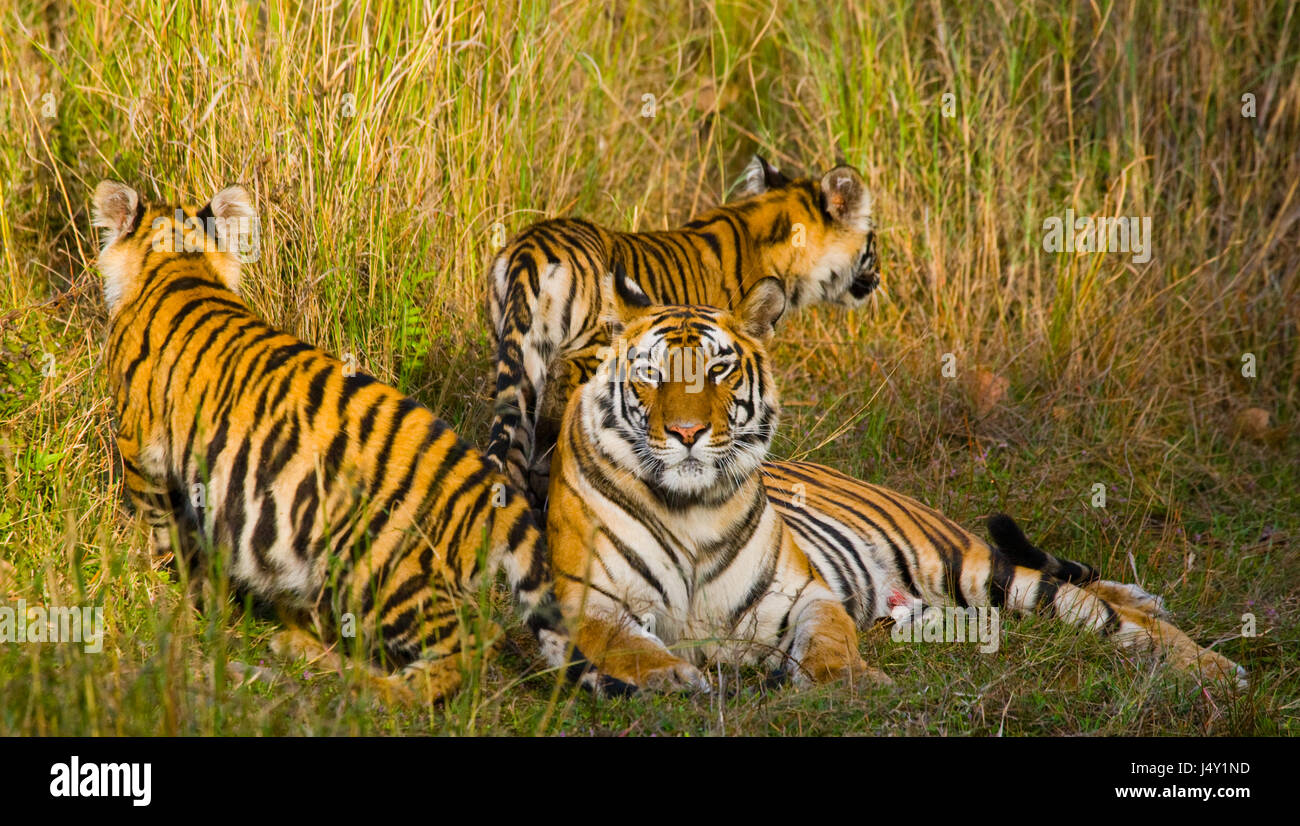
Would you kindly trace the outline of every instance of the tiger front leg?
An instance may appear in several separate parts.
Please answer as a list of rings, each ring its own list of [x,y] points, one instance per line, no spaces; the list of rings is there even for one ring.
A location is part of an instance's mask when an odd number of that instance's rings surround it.
[[[620,555],[588,520],[586,506],[568,481],[561,460],[553,471],[547,527],[547,543],[555,576],[555,592],[563,617],[573,631],[575,647],[600,675],[596,682],[597,688],[710,691],[708,680],[697,667],[671,652],[659,638],[641,626],[627,600],[633,597],[638,607],[663,606],[651,593],[638,592],[635,596],[627,591],[626,583],[635,581],[628,570],[618,568]]]
[[[125,488],[133,509],[151,529],[150,544],[152,557],[156,560],[165,558],[174,553],[182,545],[182,518],[171,505],[175,498],[167,487],[155,483],[136,469],[124,451],[125,465]]]
[[[828,590],[824,596],[809,600],[798,612],[794,627],[794,635],[789,654],[795,663],[793,682],[800,686],[844,680],[851,683],[864,682],[891,684],[892,680],[882,671],[867,665],[858,651],[856,626],[841,603]]]
[[[494,656],[504,640],[504,632],[497,624],[481,618],[476,629],[462,628],[451,651],[436,649],[427,651],[417,659],[386,679],[389,697],[399,702],[433,704],[443,700],[457,692],[464,681],[465,676],[475,667],[477,659],[487,660]]]
[[[575,630],[573,636],[576,647],[600,675],[596,682],[596,687],[620,690],[691,691],[710,692],[710,686],[704,674],[691,663],[671,652],[659,638],[644,628],[620,602],[612,597],[606,588],[591,587],[582,576],[564,572],[562,561],[557,567],[556,594],[565,618]]]
[[[429,651],[392,674],[368,662],[351,660],[341,653],[338,642],[326,645],[317,632],[297,618],[282,612],[281,620],[285,627],[271,638],[271,649],[277,656],[290,661],[304,661],[313,671],[329,671],[340,675],[351,674],[384,706],[414,706],[434,704],[454,694],[463,683],[465,671],[471,665],[467,652],[474,650],[476,643],[455,639],[435,650]],[[501,630],[489,622],[492,629],[486,636],[488,651],[493,650]]]
[[[399,658],[414,656],[409,663],[385,678],[380,697],[391,702],[433,704],[444,700],[457,692],[468,674],[494,657],[504,640],[504,633],[500,626],[476,610],[463,611],[468,595],[450,587],[446,589],[434,588],[403,606],[391,604],[380,626],[380,634],[387,649]]]
[[[662,642],[645,630],[629,615],[606,617],[587,613],[579,619],[576,637],[577,645],[602,676],[600,685],[665,692],[692,691],[707,693],[712,691],[708,680],[697,667],[668,650]]]
[[[177,571],[188,583],[191,597],[200,597],[199,588],[203,579],[198,562],[199,547],[198,526],[186,510],[187,500],[184,494],[157,482],[141,468],[137,445],[132,441],[119,437],[118,444],[124,465],[124,487],[133,509],[150,528],[150,556],[155,568],[174,561]]]

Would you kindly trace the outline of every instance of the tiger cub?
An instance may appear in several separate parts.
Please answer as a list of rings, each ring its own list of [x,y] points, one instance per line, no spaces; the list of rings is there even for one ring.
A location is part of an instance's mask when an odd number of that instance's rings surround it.
[[[569,396],[592,375],[609,340],[605,325],[613,300],[602,284],[616,261],[635,274],[639,287],[656,303],[735,307],[746,292],[763,277],[777,276],[791,310],[820,302],[856,307],[879,283],[870,194],[857,170],[840,165],[820,178],[789,179],[757,155],[747,168],[740,199],[712,209],[673,231],[628,233],[610,230],[580,219],[556,219],[535,223],[511,240],[491,264],[488,308],[497,344],[494,415],[487,452],[539,507],[544,498],[556,428]]]
[[[781,668],[801,683],[847,676],[886,679],[859,658],[853,628],[891,617],[900,603],[1002,607],[1019,613],[1040,612],[1113,638],[1121,645],[1156,651],[1176,667],[1205,678],[1243,681],[1245,670],[1219,654],[1203,649],[1159,616],[1161,602],[1135,586],[1099,580],[1089,567],[1054,557],[1032,546],[1009,517],[991,520],[997,547],[977,539],[937,513],[906,497],[809,463],[765,462],[779,407],[762,342],[784,307],[784,291],[776,280],[757,283],[733,315],[706,307],[654,306],[616,266],[611,286],[622,325],[620,344],[567,407],[552,471],[548,533],[559,601],[583,651],[614,678],[637,687],[708,687],[698,665],[706,659],[742,660]]]
[[[99,260],[109,317],[105,362],[115,408],[115,429],[129,499],[152,528],[156,552],[210,550],[236,585],[277,605],[305,614],[327,629],[344,628],[350,614],[358,642],[377,643],[400,671],[371,676],[390,698],[437,700],[458,688],[466,645],[457,606],[471,597],[479,576],[504,568],[512,593],[552,668],[563,664],[569,642],[555,599],[542,535],[524,498],[508,486],[502,474],[422,405],[322,351],[264,323],[238,296],[241,255],[257,217],[247,192],[238,186],[221,189],[205,207],[149,207],[132,188],[105,180],[94,193],[94,225],[104,230]],[[311,651],[311,635],[297,627],[276,636],[276,650]],[[324,632],[333,641],[348,633]]]

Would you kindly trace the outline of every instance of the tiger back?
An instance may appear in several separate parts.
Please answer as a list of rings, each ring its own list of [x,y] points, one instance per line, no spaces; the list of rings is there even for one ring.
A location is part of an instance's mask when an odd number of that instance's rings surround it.
[[[95,224],[105,232],[99,262],[109,314],[105,363],[114,404],[117,439],[128,497],[152,528],[156,553],[212,554],[237,586],[277,605],[314,617],[321,632],[333,642],[346,615],[353,616],[359,644],[382,646],[384,657],[405,667],[377,683],[399,698],[437,699],[456,689],[469,639],[458,609],[472,600],[479,578],[504,568],[514,598],[552,667],[564,663],[568,640],[554,598],[543,540],[527,503],[490,463],[422,405],[322,351],[261,321],[239,298],[240,254],[256,216],[247,193],[238,187],[223,188],[205,207],[149,207],[129,186],[105,181],[94,192]],[[288,651],[300,650],[305,629],[293,628],[276,638]]]
[[[776,276],[785,291],[787,309],[798,309],[817,302],[857,307],[879,284],[871,196],[856,169],[839,166],[819,178],[788,179],[759,156],[748,167],[740,199],[708,211],[673,231],[621,233],[579,219],[553,219],[532,225],[509,242],[490,265],[489,312],[497,343],[494,414],[487,452],[539,507],[544,500],[551,453],[560,417],[571,394],[593,374],[609,341],[606,325],[614,307],[607,276],[615,264],[623,267],[654,303],[734,308],[760,279]]]

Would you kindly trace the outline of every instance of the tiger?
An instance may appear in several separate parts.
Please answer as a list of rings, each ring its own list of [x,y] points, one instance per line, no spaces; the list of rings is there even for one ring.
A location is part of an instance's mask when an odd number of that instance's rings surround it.
[[[734,306],[761,277],[779,277],[791,310],[822,302],[856,308],[879,284],[872,197],[858,171],[847,165],[836,166],[820,178],[790,178],[757,154],[746,168],[738,200],[719,206],[668,232],[617,232],[580,219],[554,219],[535,223],[508,242],[490,264],[488,312],[496,338],[494,413],[486,452],[540,508],[546,494],[551,451],[566,401],[593,373],[609,340],[605,324],[613,299],[602,286],[611,265],[617,262],[636,275],[639,287],[657,303]]]
[[[781,281],[767,278],[753,286],[734,313],[705,306],[656,306],[616,265],[612,278],[619,342],[565,410],[549,483],[548,541],[560,604],[580,648],[610,677],[636,689],[709,691],[701,664],[716,662],[752,664],[799,685],[837,680],[888,683],[888,676],[862,662],[856,643],[856,630],[910,617],[906,607],[979,606],[1042,614],[1110,638],[1120,645],[1162,655],[1170,665],[1203,679],[1245,685],[1246,670],[1216,652],[1202,648],[1163,617],[1163,603],[1137,586],[1102,580],[1091,566],[1056,557],[1032,545],[1012,518],[999,513],[989,521],[996,544],[985,542],[916,500],[811,463],[775,461],[768,456],[780,406],[764,346],[786,302]]]
[[[108,314],[105,360],[127,498],[150,528],[155,555],[206,556],[241,590],[282,609],[286,624],[271,644],[276,652],[318,658],[350,643],[390,665],[368,669],[367,676],[386,700],[435,702],[457,691],[473,642],[490,651],[501,630],[485,620],[470,627],[457,612],[473,598],[481,578],[504,568],[511,592],[549,667],[561,669],[569,656],[569,637],[556,602],[542,533],[526,500],[491,463],[421,404],[325,352],[265,323],[240,298],[241,264],[255,239],[256,215],[249,193],[239,185],[223,188],[205,205],[150,205],[126,184],[104,180],[93,194],[93,225],[103,230],[98,262]]]

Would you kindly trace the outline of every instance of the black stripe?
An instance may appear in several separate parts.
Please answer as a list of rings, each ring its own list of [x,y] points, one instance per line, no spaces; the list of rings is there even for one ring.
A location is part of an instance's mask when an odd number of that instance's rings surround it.
[[[661,582],[654,575],[638,553],[606,528],[602,527],[599,532],[605,537],[634,572],[657,592],[666,608],[672,608],[672,602]]]

